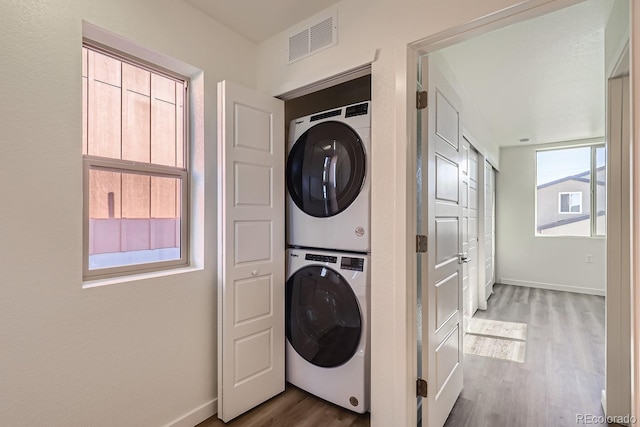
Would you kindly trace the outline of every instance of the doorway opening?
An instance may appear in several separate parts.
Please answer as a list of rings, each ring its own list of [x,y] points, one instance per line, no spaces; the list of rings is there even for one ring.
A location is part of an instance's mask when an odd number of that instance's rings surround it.
[[[526,349],[527,340],[546,340],[560,347],[575,339],[553,330],[508,315],[525,310],[531,318],[545,317],[538,309],[543,306],[561,310],[545,314],[554,321],[567,321],[565,314],[575,314],[576,327],[585,327],[599,349],[585,365],[584,387],[589,389],[589,406],[583,410],[604,414],[600,404],[600,391],[605,388],[604,339],[607,239],[591,231],[602,231],[596,222],[588,227],[589,235],[580,238],[565,236],[549,238],[536,232],[536,151],[545,148],[588,146],[606,140],[605,105],[605,28],[615,2],[587,1],[559,11],[494,31],[454,45],[442,49],[437,40],[420,45],[418,55],[429,54],[429,62],[436,63],[454,88],[462,88],[461,136],[459,145],[453,144],[459,151],[459,203],[461,212],[473,205],[471,188],[484,190],[479,181],[486,181],[486,170],[474,184],[470,178],[469,155],[475,151],[483,164],[496,164],[498,171],[495,217],[483,212],[480,201],[487,203],[486,191],[478,201],[476,217],[471,212],[461,213],[457,250],[458,260],[461,264],[458,308],[464,332],[469,334],[475,301],[481,310],[507,300],[506,293],[512,302],[492,320],[509,323],[488,325],[484,322],[473,325],[470,337],[506,338],[499,335],[515,333],[517,337],[505,337],[518,348],[504,370],[514,370],[515,363],[527,363],[527,357],[536,358],[535,352]],[[553,26],[568,32],[567,21],[576,26],[583,19],[583,32],[599,38],[600,48],[588,54],[599,56],[599,72],[583,78],[600,86],[579,86],[581,74],[569,73],[575,85],[564,84],[563,91],[570,93],[568,104],[560,104],[563,112],[552,114],[553,94],[558,90],[542,87],[551,80],[562,81],[561,75],[570,68],[539,53],[562,49],[562,39],[556,37],[553,45],[539,41],[553,36]],[[419,253],[417,262],[418,302],[418,373],[433,383],[430,363],[437,359],[437,352],[421,353],[433,341],[421,311],[442,287],[442,280],[428,280],[435,266],[448,260],[437,257],[447,244],[438,241],[434,243],[436,261],[427,266]],[[478,297],[485,283],[470,270],[469,248],[477,234],[479,248],[487,255],[486,241],[495,246],[495,274],[479,269],[477,276],[494,277],[499,286],[490,300],[492,289],[485,288],[486,294]],[[435,207],[429,196],[429,173],[422,166],[437,164],[438,156],[426,158],[428,151],[417,137],[417,206]],[[518,31],[538,40],[539,48],[523,47]],[[482,230],[488,228],[487,220],[494,221],[498,239],[483,237]],[[542,393],[548,393],[554,382],[544,383],[536,376],[529,384],[541,386]],[[587,182],[587,194],[597,193],[599,179],[597,175]],[[422,218],[418,215],[417,230],[425,230],[434,216]],[[417,133],[431,135],[418,114]],[[489,49],[502,49],[504,64],[497,61]],[[573,58],[582,68],[594,68],[594,62]],[[572,181],[585,180],[580,170],[568,175]],[[587,105],[579,99],[586,96],[598,99],[596,105]],[[572,198],[557,196],[558,213],[563,213],[561,204]],[[526,76],[531,72],[538,75],[534,85],[527,84]],[[501,102],[507,109],[497,114],[491,104]],[[420,398],[418,419],[432,408],[420,408],[426,401]],[[437,108],[437,96],[429,94],[429,108]],[[517,323],[530,327],[523,337],[519,335]],[[501,122],[492,128],[485,119],[488,115]],[[422,281],[439,290],[426,294]],[[599,211],[594,203],[590,220],[598,218]],[[433,73],[431,68],[417,72],[427,75],[429,83]],[[574,369],[577,362],[566,360],[566,370]],[[435,183],[432,187],[437,200],[441,196]],[[464,353],[465,362],[479,355]],[[429,89],[424,81],[418,84],[418,90]],[[475,294],[464,280],[474,281]],[[436,388],[429,393],[438,395],[440,383],[436,381]],[[433,180],[443,179],[444,175],[435,172]],[[620,188],[607,180],[606,188]],[[473,223],[475,217],[480,225],[477,232]],[[562,191],[558,187],[558,193],[578,193],[572,190]],[[508,35],[517,25],[522,29]],[[441,239],[431,231],[429,238]],[[497,375],[505,371],[492,367]],[[464,393],[458,402],[468,400]],[[475,397],[484,392],[477,388]],[[535,25],[549,25],[535,30]],[[572,123],[573,129],[561,126]],[[481,263],[487,259],[477,255]],[[495,332],[503,328],[511,332]],[[437,303],[443,301],[443,292]],[[430,332],[437,334],[437,327]]]

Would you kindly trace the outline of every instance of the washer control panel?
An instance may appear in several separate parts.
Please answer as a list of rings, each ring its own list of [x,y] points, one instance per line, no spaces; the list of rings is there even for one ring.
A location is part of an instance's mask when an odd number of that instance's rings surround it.
[[[340,259],[340,268],[344,270],[348,270],[364,272],[364,258],[342,256]],[[337,264],[338,260],[337,256],[324,255],[320,254],[307,253],[305,256],[305,261],[311,261],[315,262],[333,264]]]
[[[333,264],[337,263],[337,257],[333,256],[329,256],[316,254],[307,254],[306,253],[305,260],[326,263],[333,263]]]
[[[341,269],[358,271],[362,272],[364,268],[364,258],[346,257],[341,257]]]

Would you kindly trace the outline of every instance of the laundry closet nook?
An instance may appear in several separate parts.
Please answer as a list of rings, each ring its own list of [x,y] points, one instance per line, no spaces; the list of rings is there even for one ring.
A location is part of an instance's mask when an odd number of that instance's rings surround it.
[[[285,164],[286,194],[286,278],[285,293],[286,381],[333,404],[361,414],[370,409],[370,229],[371,77],[367,74],[342,83],[285,101],[285,116],[287,143]]]

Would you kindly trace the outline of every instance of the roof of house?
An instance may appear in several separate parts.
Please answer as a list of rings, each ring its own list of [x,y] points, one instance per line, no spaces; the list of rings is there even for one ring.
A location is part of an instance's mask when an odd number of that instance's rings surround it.
[[[588,177],[591,171],[586,171],[577,174],[565,177],[546,183],[537,186],[537,189],[540,189],[548,187],[567,181],[572,180],[582,182],[589,183],[590,181]],[[597,185],[605,186],[606,185],[605,181],[596,181]],[[596,169],[596,171],[600,171],[605,169],[605,166],[601,166]]]
[[[546,224],[540,225],[536,228],[538,232],[552,228],[556,227],[586,220],[590,219],[590,214],[589,213],[577,216],[573,216]],[[605,215],[605,211],[603,210],[597,212],[597,217]]]

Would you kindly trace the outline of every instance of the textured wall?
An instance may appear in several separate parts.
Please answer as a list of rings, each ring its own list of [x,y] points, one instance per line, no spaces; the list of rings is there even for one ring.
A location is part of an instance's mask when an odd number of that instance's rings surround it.
[[[337,4],[338,22],[338,45],[290,65],[286,64],[286,32],[259,44],[257,86],[275,96],[372,62],[372,330],[372,426],[411,425],[416,410],[415,393],[415,336],[410,325],[415,324],[413,298],[411,260],[415,259],[414,215],[411,198],[415,198],[412,186],[407,184],[415,181],[414,160],[409,142],[412,129],[409,125],[409,117],[415,117],[415,109],[411,102],[416,84],[406,79],[414,73],[407,45],[521,3],[513,0],[489,0],[481,2],[470,0],[375,0],[346,0]],[[520,10],[542,6],[526,14],[532,16],[554,7],[576,3],[564,0],[546,1],[533,0],[520,4]]]
[[[505,148],[501,150],[501,169],[497,175],[496,214],[496,253],[497,269],[496,282],[604,295],[605,287],[605,239],[586,237],[535,237],[535,193],[536,189],[535,154],[536,146],[521,147]],[[593,263],[586,263],[587,255],[591,255]]]
[[[0,120],[2,124],[0,213],[0,426],[159,426],[171,423],[195,411],[195,416],[213,413],[216,395],[216,248],[216,81],[230,78],[250,87],[255,86],[255,46],[181,2],[166,0],[125,0],[103,1],[68,0],[64,1],[5,1],[0,3],[0,99]],[[81,64],[83,19],[145,47],[191,65],[194,110],[199,131],[192,133],[194,168],[192,210],[194,269],[179,274],[149,275],[144,279],[82,289],[82,141]],[[44,213],[56,223],[41,220]]]

